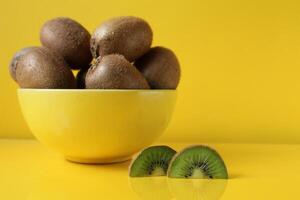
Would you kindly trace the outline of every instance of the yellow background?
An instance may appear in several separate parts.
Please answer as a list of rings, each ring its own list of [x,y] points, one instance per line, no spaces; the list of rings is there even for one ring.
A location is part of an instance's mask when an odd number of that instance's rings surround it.
[[[142,17],[150,23],[154,32],[154,45],[160,45],[168,47],[174,50],[179,58],[182,68],[182,79],[178,89],[179,95],[177,106],[172,123],[161,141],[246,141],[299,142],[300,121],[300,3],[296,0],[247,0],[243,1],[237,0],[193,0],[178,1],[172,0],[146,1],[136,0],[117,1],[83,0],[78,1],[70,0],[53,0],[49,1],[37,0],[13,0],[7,1],[1,0],[0,9],[0,114],[0,136],[7,137],[32,137],[22,117],[16,95],[17,86],[10,78],[8,72],[8,64],[14,52],[23,47],[34,45],[39,45],[39,30],[42,24],[48,19],[59,16],[67,16],[73,18],[81,23],[91,32],[104,20],[113,16],[126,15],[133,15]]]

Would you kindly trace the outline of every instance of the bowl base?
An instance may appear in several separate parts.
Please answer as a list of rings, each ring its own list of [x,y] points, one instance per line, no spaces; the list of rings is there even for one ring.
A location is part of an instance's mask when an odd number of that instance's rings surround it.
[[[69,156],[65,156],[65,159],[71,162],[83,164],[107,164],[123,162],[130,160],[133,157],[131,156],[122,157],[104,158],[80,158]]]

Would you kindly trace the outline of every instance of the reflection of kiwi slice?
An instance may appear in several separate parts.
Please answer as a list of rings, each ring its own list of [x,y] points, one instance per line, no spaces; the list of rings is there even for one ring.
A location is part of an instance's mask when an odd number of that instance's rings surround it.
[[[168,177],[175,178],[189,178],[212,179],[227,179],[228,175],[226,167],[223,160],[217,152],[209,147],[200,145],[196,146],[192,146],[185,149],[177,154],[172,160],[169,167],[168,172]]]
[[[219,180],[197,179],[168,179],[168,186],[171,193],[175,198],[177,200],[185,200],[189,199],[198,200],[216,200],[221,198],[226,188],[227,184],[227,180],[223,180],[217,179]]]
[[[143,178],[129,178],[129,180],[132,190],[139,196],[141,200],[171,200],[172,198],[171,194],[168,188],[167,178],[161,177],[145,178],[141,177]]]
[[[158,176],[165,176],[169,165],[169,163],[173,156],[175,155],[176,151],[171,148],[167,146],[153,146],[148,148],[147,148],[139,153],[136,158],[132,161],[129,172],[131,177],[137,177]]]

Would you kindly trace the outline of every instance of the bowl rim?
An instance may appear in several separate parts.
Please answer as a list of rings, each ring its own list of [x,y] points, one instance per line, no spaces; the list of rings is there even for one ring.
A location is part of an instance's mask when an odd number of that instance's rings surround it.
[[[126,93],[135,92],[141,92],[146,93],[144,92],[150,93],[173,92],[177,92],[177,89],[41,89],[23,88],[18,88],[17,91],[20,92],[36,92],[40,93],[45,92],[97,92],[101,93],[106,92],[122,92]]]

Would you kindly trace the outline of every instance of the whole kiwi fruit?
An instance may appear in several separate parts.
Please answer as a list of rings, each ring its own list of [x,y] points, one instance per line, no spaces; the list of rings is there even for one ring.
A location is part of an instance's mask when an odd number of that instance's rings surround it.
[[[28,52],[17,62],[16,69],[16,79],[18,83],[21,88],[34,88],[67,89],[75,88],[76,84],[74,76],[71,70],[66,63],[63,58],[44,47],[39,47],[32,50]]]
[[[93,89],[99,88],[100,89],[149,89],[149,86],[147,82],[140,72],[128,61],[126,60],[124,56],[116,54],[110,54],[112,55],[107,55],[97,58],[96,62],[91,66],[86,75],[85,80],[85,84],[86,88]]]
[[[148,23],[144,20],[140,18],[131,16],[124,16],[110,19],[101,24],[94,32],[91,37],[91,51],[94,58],[105,55],[110,54],[119,54],[124,55],[127,60],[131,62],[135,60],[141,56],[148,51],[151,45],[152,41],[153,34],[151,28]]]
[[[90,34],[82,25],[75,21],[69,18],[62,17],[58,17],[48,21],[43,25],[40,31],[40,40],[43,46],[47,47],[54,52],[61,55],[65,60],[71,68],[76,69],[88,67],[88,66],[92,59],[92,56],[90,50]]]
[[[163,47],[153,47],[144,55],[135,62],[135,65],[140,71],[146,79],[151,87],[151,88],[156,89],[176,89],[179,83],[180,77],[180,65],[176,56],[171,50]]]
[[[27,53],[36,49],[40,47],[36,47],[32,46],[34,47],[27,47],[22,49],[15,53],[9,65],[9,72],[14,81],[16,81],[17,83],[16,76],[16,72],[17,64],[22,57]]]

